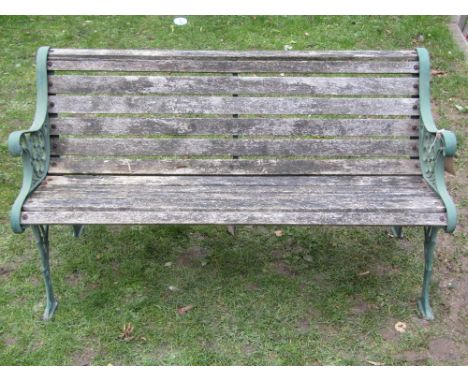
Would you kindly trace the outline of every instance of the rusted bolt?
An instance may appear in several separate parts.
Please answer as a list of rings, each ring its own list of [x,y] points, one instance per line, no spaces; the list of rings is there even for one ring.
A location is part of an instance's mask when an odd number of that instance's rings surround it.
[[[418,89],[419,85],[418,84],[414,84],[413,87],[414,89]]]
[[[57,165],[57,163],[56,162],[52,162],[51,165],[52,167],[56,167]]]
[[[419,126],[416,125],[412,126],[413,131],[414,130],[417,130],[419,128],[417,127]]]
[[[52,62],[50,61],[48,61],[47,64],[48,67],[51,67],[52,66]]]
[[[415,106],[414,104],[412,108],[414,109],[412,110],[417,110],[418,106],[416,103]]]
[[[52,146],[53,149],[57,149],[57,147],[58,147],[56,143],[53,143]]]
[[[28,219],[28,215],[24,213],[23,215],[22,213],[22,218],[23,220],[27,220]]]
[[[54,107],[55,103],[54,105],[54,102],[49,102],[49,106],[52,107]]]
[[[51,124],[51,129],[54,130],[58,127],[54,124]]]
[[[440,216],[440,221],[443,222],[445,221],[445,217],[444,216]]]
[[[48,82],[48,86],[51,87],[53,86],[53,83],[52,82]]]
[[[419,164],[417,162],[415,165],[415,168],[419,168]]]
[[[412,145],[412,149],[415,150],[417,150],[417,146],[416,145]]]
[[[419,65],[415,64],[417,65],[414,65],[414,69],[417,70],[419,69]]]

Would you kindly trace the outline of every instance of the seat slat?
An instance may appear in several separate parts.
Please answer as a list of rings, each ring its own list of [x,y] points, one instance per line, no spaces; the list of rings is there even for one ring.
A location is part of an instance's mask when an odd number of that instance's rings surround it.
[[[57,95],[49,97],[49,113],[95,113],[158,114],[263,114],[329,114],[352,115],[418,115],[418,99],[408,98],[314,98],[292,97],[227,97],[205,96],[86,96]]]
[[[49,51],[49,59],[59,59],[68,58],[79,59],[99,57],[103,59],[114,58],[128,58],[137,59],[146,58],[159,59],[163,58],[180,59],[184,60],[188,58],[197,59],[207,59],[205,58],[224,59],[228,58],[232,60],[249,58],[250,59],[276,59],[281,58],[290,60],[299,58],[302,59],[319,60],[336,59],[377,59],[400,60],[417,60],[418,56],[415,50],[394,50],[390,51],[378,50],[360,50],[300,51],[280,51],[268,50],[258,51],[252,50],[248,51],[222,50],[214,51],[198,50],[194,51],[188,50],[157,50],[141,49],[135,50],[127,49],[58,49],[54,48]]]
[[[393,140],[383,139],[379,140],[365,139],[356,140],[338,139],[284,139],[280,140],[264,139],[208,139],[202,138],[194,139],[190,138],[168,139],[128,138],[63,138],[57,139],[52,139],[52,155],[77,155],[84,156],[88,155],[103,156],[145,156],[178,155],[221,156],[225,155],[244,156],[309,156],[326,157],[357,156],[361,157],[372,156],[417,156],[418,152],[416,142],[409,140]]]
[[[60,76],[49,76],[49,91],[55,94],[153,94],[157,93],[178,94],[277,94],[304,95],[343,95],[402,96],[418,95],[417,85],[419,79],[410,77],[394,78],[323,77],[246,77],[200,76],[196,77],[172,76],[76,76],[69,75]]]
[[[23,211],[40,211],[65,209],[99,211],[126,210],[177,210],[248,211],[252,210],[305,211],[396,211],[413,210],[429,212],[444,212],[445,208],[440,200],[433,197],[423,196],[370,193],[358,197],[353,194],[340,194],[340,198],[333,194],[321,194],[318,199],[312,194],[283,193],[269,192],[254,195],[250,194],[226,193],[158,193],[139,193],[134,190],[130,190],[127,195],[117,196],[111,193],[106,195],[91,193],[83,195],[69,192],[68,198],[54,198],[50,193],[46,195],[32,196],[23,206]]]
[[[315,211],[309,212],[263,211],[168,211],[136,211],[128,210],[125,214],[118,210],[114,211],[84,211],[60,210],[58,211],[31,211],[22,215],[21,224],[231,224],[290,225],[308,225],[367,226],[380,225],[391,226],[395,225],[412,226],[428,225],[433,226],[443,226],[447,225],[445,213],[435,212],[404,211],[388,212],[319,212]]]
[[[58,158],[52,158],[49,174],[110,174],[133,175],[151,175],[168,174],[191,175],[201,174],[208,175],[340,175],[420,175],[419,160],[392,160],[388,159],[382,160],[375,159],[369,160],[354,160],[350,159],[340,160],[248,160],[241,159],[237,160],[221,160],[217,159],[205,160],[162,160],[118,159]]]
[[[382,74],[418,74],[417,61],[318,61],[267,61],[263,60],[245,61],[211,60],[211,61],[187,59],[179,60],[101,59],[90,58],[85,60],[53,59],[49,60],[49,70],[84,71],[134,72],[183,72],[206,73],[319,73]]]
[[[202,135],[207,134],[242,135],[286,135],[347,136],[417,136],[418,120],[412,119],[320,119],[316,118],[304,119],[293,118],[289,119],[283,118],[181,118],[87,118],[63,118],[51,118],[50,122],[53,127],[51,134],[65,134],[88,135],[105,134],[120,135],[177,134]]]

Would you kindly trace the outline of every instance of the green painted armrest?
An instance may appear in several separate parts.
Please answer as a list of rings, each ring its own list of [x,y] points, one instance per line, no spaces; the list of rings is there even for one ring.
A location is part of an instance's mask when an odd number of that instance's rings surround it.
[[[36,60],[37,88],[37,97],[36,110],[33,123],[29,130],[17,131],[10,134],[8,141],[8,146],[10,154],[14,156],[22,156],[23,162],[23,181],[21,189],[12,207],[10,217],[11,225],[14,232],[19,233],[23,232],[25,227],[20,224],[21,218],[21,210],[25,200],[36,187],[40,184],[47,174],[49,166],[50,152],[50,138],[49,133],[47,105],[48,99],[47,66],[48,47],[42,47],[38,49]]]
[[[456,137],[454,133],[446,130],[439,130],[436,126],[431,112],[430,99],[430,63],[428,51],[424,48],[417,48],[417,52],[419,57],[419,78],[420,116],[419,139],[419,155],[422,174],[424,178],[434,191],[438,193],[446,208],[447,216],[447,221],[446,232],[454,232],[457,221],[457,214],[456,207],[446,188],[444,173],[445,158],[454,156],[456,149]]]

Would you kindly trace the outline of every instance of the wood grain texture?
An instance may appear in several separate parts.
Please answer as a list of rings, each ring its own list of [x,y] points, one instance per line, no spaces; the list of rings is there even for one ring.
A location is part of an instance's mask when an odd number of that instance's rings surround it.
[[[325,176],[296,176],[292,175],[255,177],[249,176],[138,176],[134,177],[124,176],[114,176],[104,175],[100,176],[90,175],[73,175],[59,176],[49,175],[39,187],[38,191],[53,190],[58,187],[68,187],[72,188],[92,186],[94,190],[96,186],[106,186],[119,185],[140,187],[144,185],[151,187],[178,187],[184,189],[189,186],[226,187],[235,191],[239,187],[248,187],[252,186],[271,187],[275,189],[283,187],[287,188],[306,187],[314,189],[323,186],[327,188],[346,189],[350,188],[358,190],[364,188],[368,190],[387,188],[393,188],[398,191],[403,189],[416,190],[424,190],[424,192],[433,192],[419,173],[419,176],[403,176],[399,175],[385,176],[368,176],[364,175],[354,176],[350,175],[346,176],[337,175]]]
[[[64,70],[69,71],[97,71],[120,72],[182,72],[205,73],[332,73],[367,74],[418,74],[417,61],[361,61],[357,62],[351,61],[274,61],[258,60],[244,61],[222,60],[200,60],[186,59],[180,60],[116,59],[96,59],[90,58],[85,60],[58,60],[50,59],[49,64],[49,70],[56,71]]]
[[[167,139],[131,138],[52,138],[52,155],[107,156],[159,156],[163,155],[200,156],[222,156],[226,155],[243,156],[269,156],[278,157],[301,156],[332,157],[355,156],[363,157],[374,156],[418,156],[417,144],[412,140],[372,139],[349,140],[345,139],[276,139],[221,139],[189,138]]]
[[[362,119],[327,119],[311,118],[307,119],[291,118],[188,118],[104,118],[68,118],[50,118],[51,128],[51,134],[98,135],[137,135],[160,134],[200,135],[207,134],[234,135],[282,135],[286,136],[295,135],[330,136],[418,136],[418,119],[380,119],[376,118]]]
[[[294,51],[254,50],[246,51],[224,50],[157,50],[141,49],[135,50],[113,49],[58,49],[54,48],[49,50],[49,58],[53,59],[74,58],[72,59],[94,58],[98,57],[102,59],[123,58],[140,59],[144,58],[159,59],[163,58],[178,59],[185,59],[189,58],[198,59],[204,59],[209,58],[220,59],[227,58],[232,60],[249,58],[250,59],[285,59],[289,60],[294,59],[326,60],[347,59],[376,59],[399,60],[417,60],[417,54],[415,50],[393,50],[389,51],[379,50],[340,50],[318,51]]]
[[[387,159],[357,160],[348,159],[340,160],[221,160],[149,160],[111,159],[65,158],[52,158],[49,174],[110,174],[133,175],[157,175],[161,174],[194,175],[198,174],[209,175],[343,175],[420,175],[421,173],[418,160],[391,160]]]
[[[412,226],[428,225],[433,226],[446,226],[446,221],[445,213],[435,212],[403,211],[399,212],[319,212],[315,211],[307,212],[261,211],[214,211],[137,211],[129,210],[124,213],[118,210],[112,211],[84,211],[62,210],[60,211],[32,211],[22,214],[21,224],[234,224],[239,225],[243,224],[276,225],[325,225],[348,226],[391,226],[395,225]]]
[[[282,114],[329,114],[352,115],[400,115],[405,116],[418,115],[418,100],[411,98],[315,98],[293,97],[228,97],[206,96],[86,96],[58,95],[49,97],[49,113],[74,113],[157,114],[269,114],[273,115]]]
[[[57,76],[49,76],[49,92],[56,94],[186,94],[264,94],[315,95],[338,95],[345,96],[349,95],[392,96],[409,96],[418,94],[418,79],[410,77],[393,78],[323,77],[245,77],[233,76],[229,77],[217,76],[199,76],[195,77],[177,76],[95,76],[71,75]]]

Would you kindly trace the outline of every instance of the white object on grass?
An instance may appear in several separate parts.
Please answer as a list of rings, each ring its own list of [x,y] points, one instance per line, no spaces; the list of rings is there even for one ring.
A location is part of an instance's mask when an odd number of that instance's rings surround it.
[[[178,17],[173,20],[173,21],[175,25],[182,26],[187,24],[187,19],[184,17]]]

